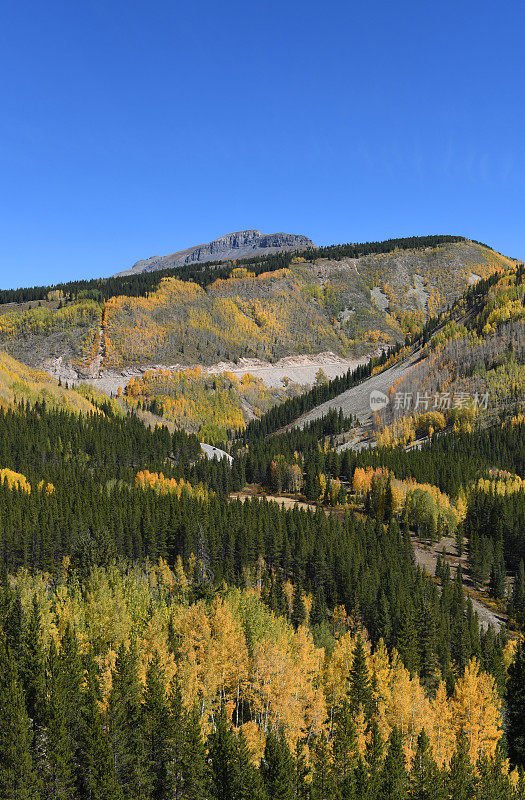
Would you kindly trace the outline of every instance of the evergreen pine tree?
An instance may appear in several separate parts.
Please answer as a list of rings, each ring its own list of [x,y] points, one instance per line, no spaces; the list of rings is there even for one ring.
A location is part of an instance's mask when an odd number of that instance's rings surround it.
[[[361,704],[366,715],[370,715],[371,710],[372,694],[369,674],[361,631],[357,637],[353,656],[349,679],[349,697],[350,709],[355,714]]]
[[[73,800],[76,794],[75,767],[75,747],[70,726],[71,709],[68,704],[68,692],[67,675],[64,665],[58,654],[53,640],[51,640],[49,656],[49,670],[48,703],[46,711],[46,773],[45,777],[50,797],[54,800]]]
[[[408,778],[406,768],[406,764],[401,734],[397,726],[394,726],[389,737],[387,751],[381,775],[381,788],[382,796],[391,800],[405,800],[408,796]]]
[[[376,634],[376,639],[382,638],[388,647],[390,645],[392,638],[392,620],[388,600],[384,591],[381,589],[379,597],[379,601],[377,607],[375,632]]]
[[[0,797],[6,800],[37,800],[41,797],[32,752],[32,731],[14,661],[3,642],[0,642],[0,696],[2,700],[2,712],[0,716]]]
[[[33,600],[28,622],[22,645],[21,676],[27,704],[27,710],[36,732],[44,723],[45,685],[45,658],[40,629],[40,612],[36,595]]]
[[[336,781],[342,793],[342,787],[349,784],[353,785],[354,771],[357,760],[357,739],[354,719],[350,709],[350,705],[346,697],[335,713],[332,746],[334,762],[334,772]]]
[[[266,800],[266,795],[264,789],[260,772],[253,764],[251,754],[242,730],[235,738],[235,751],[234,755],[235,759],[235,800]]]
[[[522,767],[518,771],[518,780],[517,785],[515,789],[515,800],[525,800],[525,771]]]
[[[215,800],[235,800],[239,783],[238,766],[235,737],[228,724],[224,704],[222,704],[219,713],[216,717],[215,730],[209,737],[209,754]]]
[[[414,620],[414,615],[410,609],[407,609],[403,615],[398,635],[397,646],[403,662],[412,675],[419,669],[419,646],[417,629]]]
[[[366,745],[366,762],[368,769],[367,792],[366,797],[372,800],[382,800],[382,796],[380,793],[381,786],[384,745],[376,718],[372,720],[370,731],[370,738]]]
[[[206,800],[210,797],[211,779],[206,757],[206,751],[201,732],[198,709],[195,705],[190,713],[184,715],[184,736],[180,764],[180,788],[178,796],[182,800]]]
[[[311,800],[328,800],[334,796],[335,788],[335,784],[334,775],[332,771],[325,734],[320,734],[317,739],[313,748],[312,759],[313,772],[312,776],[311,795]]]
[[[509,612],[517,621],[521,626],[525,625],[525,564],[522,558],[520,562],[518,570],[514,581],[512,595],[509,604]]]
[[[463,730],[458,734],[455,752],[451,759],[448,775],[447,784],[449,795],[456,800],[471,800],[475,793],[475,780],[472,766],[469,755],[468,738]]]
[[[142,708],[144,729],[146,758],[150,774],[149,783],[151,787],[151,800],[163,800],[172,796],[169,780],[169,764],[171,756],[170,742],[171,738],[171,721],[166,694],[165,675],[157,652],[148,667],[143,695],[143,704]]]
[[[307,620],[307,613],[304,601],[304,593],[301,585],[299,582],[295,587],[292,610],[291,621],[295,629],[296,629]]]
[[[295,768],[294,797],[297,800],[309,800],[310,796],[310,785],[309,781],[310,773],[310,767],[305,752],[305,744],[303,740],[299,739],[296,747],[295,756]]]
[[[477,791],[476,800],[509,800],[513,795],[513,789],[507,769],[505,768],[504,761],[500,747],[498,746],[494,755],[490,758],[485,754],[479,759],[476,766],[477,778]]]
[[[87,658],[85,683],[80,701],[79,716],[79,760],[80,786],[81,796],[94,800],[122,800],[122,792],[115,779],[113,760],[110,743],[104,728],[99,704],[102,698],[93,654],[89,652]]]
[[[443,775],[439,769],[433,757],[429,739],[423,728],[418,737],[416,750],[410,774],[410,796],[411,800],[446,800],[447,797]]]
[[[272,800],[292,800],[294,796],[294,766],[292,757],[282,729],[278,736],[271,728],[267,736],[264,754],[261,764],[261,772],[267,795]]]
[[[509,668],[506,695],[507,712],[506,716],[507,722],[506,730],[507,734],[509,758],[514,765],[525,768],[525,646],[522,638],[518,644],[513,661]]]
[[[175,797],[180,795],[182,783],[182,772],[186,747],[186,736],[185,732],[186,722],[186,715],[183,707],[182,694],[179,680],[176,674],[170,685],[170,691],[169,714],[171,734],[168,773],[168,782]]]
[[[502,546],[501,543],[497,548],[494,557],[493,565],[492,565],[489,589],[491,596],[496,599],[503,599],[506,595],[506,569]]]
[[[325,595],[322,587],[319,587],[315,593],[309,619],[310,625],[320,625],[326,621],[328,612]]]
[[[384,507],[385,507],[384,516],[384,520],[387,524],[392,519],[394,508],[394,498],[392,486],[392,481],[391,476],[389,476],[385,492]]]
[[[352,800],[366,800],[377,800],[377,795],[379,787],[379,781],[377,777],[373,788],[372,783],[369,777],[369,773],[365,762],[362,757],[359,757],[355,772],[354,795],[350,795]]]
[[[419,675],[421,682],[432,695],[437,688],[441,675],[437,652],[438,652],[438,641],[436,619],[436,615],[433,608],[430,604],[426,604],[422,607],[419,619],[418,630],[418,637],[420,649],[419,660]]]
[[[128,649],[122,644],[118,652],[112,676],[112,686],[109,698],[109,706],[108,710],[111,741],[117,781],[122,788],[125,800],[146,800],[149,795],[149,772],[146,753],[140,701],[140,688],[137,669],[137,655],[134,643]]]
[[[24,623],[24,615],[21,598],[20,590],[18,586],[12,592],[8,584],[5,589],[3,599],[6,605],[4,629],[6,640],[6,644],[13,656],[20,664],[22,657],[22,650]]]

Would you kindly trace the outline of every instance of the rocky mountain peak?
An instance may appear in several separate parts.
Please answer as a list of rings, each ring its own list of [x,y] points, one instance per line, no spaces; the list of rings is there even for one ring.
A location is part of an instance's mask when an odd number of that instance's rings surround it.
[[[136,262],[131,269],[118,273],[118,275],[128,275],[178,267],[191,263],[200,263],[208,261],[237,259],[283,251],[305,249],[316,245],[306,236],[281,232],[266,234],[256,229],[248,229],[227,234],[208,243],[199,245],[164,256],[156,256]]]

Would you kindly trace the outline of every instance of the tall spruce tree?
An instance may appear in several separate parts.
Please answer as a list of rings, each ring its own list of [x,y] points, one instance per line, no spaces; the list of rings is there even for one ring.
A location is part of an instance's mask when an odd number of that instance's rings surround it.
[[[505,767],[503,755],[500,747],[497,747],[494,755],[489,757],[485,754],[479,759],[476,766],[477,782],[477,791],[476,800],[509,800],[514,794],[513,787],[507,770]]]
[[[319,734],[312,749],[312,763],[313,769],[311,791],[311,800],[327,800],[334,796],[336,788],[335,776],[333,771],[325,734]]]
[[[521,626],[525,626],[525,562],[521,559],[518,570],[515,577],[512,593],[509,603],[509,612],[517,621]]]
[[[109,697],[108,710],[111,741],[117,781],[122,788],[125,800],[148,800],[150,789],[150,774],[146,751],[142,721],[137,656],[135,644],[133,642],[128,649],[123,643],[119,648],[112,676],[112,687]]]
[[[215,729],[209,737],[209,757],[211,764],[212,781],[216,800],[236,800],[239,781],[238,766],[235,737],[228,724],[225,706],[221,703],[221,709],[215,720]]]
[[[305,741],[299,738],[294,755],[295,765],[294,796],[296,800],[309,800],[310,796],[310,782],[309,780],[311,773],[310,767],[305,750]]]
[[[73,800],[77,790],[76,783],[75,744],[72,737],[73,732],[70,727],[71,714],[72,710],[68,703],[69,694],[65,664],[57,652],[54,640],[51,641],[48,664],[48,701],[46,709],[46,739],[45,778],[49,793],[49,797],[55,800]]]
[[[370,730],[370,737],[366,745],[366,762],[367,768],[366,797],[372,800],[382,800],[381,790],[382,772],[384,757],[384,743],[379,728],[377,719],[373,718],[371,723]],[[363,780],[358,778],[358,784],[363,790]]]
[[[411,608],[407,608],[404,612],[401,621],[397,641],[398,649],[404,664],[412,675],[419,669],[419,648],[418,633],[414,618],[414,614]]]
[[[451,759],[448,775],[447,784],[448,791],[451,797],[455,800],[471,800],[475,793],[475,780],[473,768],[469,754],[469,746],[467,736],[463,730],[457,735],[456,748]]]
[[[36,595],[33,599],[27,626],[22,644],[22,654],[20,671],[27,704],[27,711],[35,729],[35,734],[38,735],[38,729],[44,724],[45,710],[45,656],[40,627],[40,610]]]
[[[294,767],[293,758],[282,730],[277,734],[270,728],[267,736],[263,758],[261,762],[261,771],[265,788],[268,796],[272,800],[292,800],[294,796]]]
[[[183,715],[184,723],[184,736],[182,744],[182,753],[180,763],[180,788],[178,796],[182,800],[208,800],[211,795],[211,777],[206,755],[206,749],[202,737],[199,713],[196,705],[190,712]]]
[[[509,668],[506,695],[506,703],[507,709],[506,718],[507,722],[506,727],[509,757],[514,765],[525,768],[525,646],[522,638],[518,644],[513,661]]]
[[[6,800],[40,800],[41,796],[32,751],[32,732],[21,685],[17,673],[15,662],[4,643],[0,641],[0,695],[2,703],[2,711],[0,715],[0,796]]]
[[[144,731],[146,759],[149,771],[149,782],[152,800],[163,800],[172,796],[169,775],[169,767],[171,756],[172,723],[166,693],[166,687],[165,674],[157,651],[148,667],[143,695],[142,718]]]
[[[307,613],[304,601],[304,594],[302,586],[299,582],[295,588],[292,608],[291,621],[295,629],[296,629],[306,621],[307,617]]]
[[[349,791],[349,785],[353,785],[354,779],[354,772],[358,757],[356,727],[348,699],[346,697],[343,702],[335,711],[332,741],[333,760],[335,779],[341,793]]]
[[[408,780],[402,737],[397,725],[395,725],[389,737],[386,756],[384,762],[381,777],[381,790],[382,796],[391,800],[406,800],[408,797]]]
[[[109,739],[104,724],[100,707],[102,696],[98,679],[96,663],[91,650],[86,657],[85,681],[80,702],[79,714],[78,759],[80,794],[90,800],[122,800],[122,792],[115,779],[113,758]]]
[[[438,767],[433,757],[429,738],[423,728],[418,737],[416,750],[409,779],[410,790],[409,795],[412,800],[446,800],[447,796],[444,777],[443,773]]]
[[[241,730],[235,738],[235,752],[234,756],[235,760],[235,800],[267,800],[260,773],[253,763],[251,754],[245,736]]]
[[[361,632],[359,632],[356,641],[349,678],[349,698],[350,710],[355,714],[361,705],[367,717],[371,714],[372,694],[370,680],[365,651]]]

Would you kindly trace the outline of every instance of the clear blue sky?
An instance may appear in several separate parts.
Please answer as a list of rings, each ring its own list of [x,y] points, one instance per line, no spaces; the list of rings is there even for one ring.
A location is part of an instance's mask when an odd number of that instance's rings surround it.
[[[507,254],[524,258],[525,182],[525,91],[523,49],[524,10],[521,3],[450,0],[309,2],[199,2],[152,0],[20,1],[3,4],[0,38],[1,96],[0,133],[0,287],[7,287],[113,274],[144,257],[171,252],[243,228],[304,233],[320,244],[432,233],[457,233],[484,241]]]

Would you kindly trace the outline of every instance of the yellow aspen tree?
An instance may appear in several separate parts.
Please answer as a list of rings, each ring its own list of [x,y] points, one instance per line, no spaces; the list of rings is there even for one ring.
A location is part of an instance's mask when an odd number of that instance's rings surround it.
[[[454,751],[456,738],[452,724],[452,711],[450,701],[447,695],[445,683],[441,680],[437,688],[435,696],[431,702],[431,720],[429,726],[425,728],[432,745],[434,757],[439,767],[449,763],[449,761]]]
[[[304,730],[312,731],[314,734],[319,733],[326,718],[326,704],[322,684],[324,660],[324,649],[316,648],[311,634],[305,626],[300,626],[294,636],[292,642],[293,654],[295,665],[294,671],[297,681],[296,695],[301,707],[301,725]],[[294,725],[296,736],[292,736],[294,745],[302,732],[296,724]]]
[[[424,692],[417,677],[412,679],[409,672],[404,666],[398,654],[395,650],[392,657],[392,704],[387,711],[387,717],[392,727],[396,724],[410,752],[412,739],[416,738],[422,725],[424,706]]]
[[[457,681],[452,703],[453,715],[453,723],[456,730],[463,730],[467,735],[470,745],[470,755],[473,762],[483,754],[491,756],[494,752],[501,735],[500,726],[500,700],[493,677],[481,671],[477,659],[471,659],[462,677]]]
[[[291,615],[292,611],[294,591],[293,584],[289,580],[284,583],[283,587],[285,598],[287,603],[288,611],[288,615]]]
[[[31,487],[26,477],[22,474],[13,471],[7,468],[0,469],[0,485],[5,483],[11,489],[17,489],[25,492],[30,495],[31,491]]]
[[[185,609],[180,621],[180,649],[179,676],[185,705],[187,709],[191,709],[195,703],[199,702],[199,710],[202,718],[207,699],[207,689],[204,676],[203,667],[209,654],[211,633],[204,603],[200,602]]]
[[[208,670],[213,669],[214,679],[217,685],[216,691],[218,698],[231,706],[231,710],[238,704],[244,692],[249,672],[249,657],[244,633],[239,618],[234,616],[230,604],[218,597],[214,602],[209,614],[210,627],[212,636]]]
[[[327,480],[325,475],[322,473],[317,476],[318,496],[317,498],[319,502],[322,502],[326,496],[327,486]]]
[[[368,730],[368,725],[362,704],[360,704],[357,712],[354,718],[356,733],[357,752],[363,757],[365,756],[366,746],[369,739]]]
[[[383,739],[386,740],[390,733],[390,727],[387,717],[387,711],[393,704],[392,671],[389,654],[382,638],[370,658],[370,668],[374,678],[373,685],[373,702],[377,718],[378,725]]]
[[[181,556],[178,554],[174,569],[174,585],[179,596],[182,600],[186,600],[189,587],[189,584],[184,569]]]
[[[349,631],[337,641],[326,669],[326,691],[330,717],[332,717],[335,707],[341,703],[346,695],[348,690],[348,680],[352,663],[355,646],[355,640],[351,633]]]
[[[166,678],[166,684],[169,685],[177,672],[177,667],[173,653],[169,651],[167,630],[169,615],[167,607],[164,603],[161,608],[157,609],[148,622],[143,634],[140,646],[140,656],[139,675],[144,683],[148,665],[157,652]]]
[[[355,492],[360,497],[364,494],[367,489],[367,482],[365,470],[363,468],[357,467],[354,472],[352,484]]]

